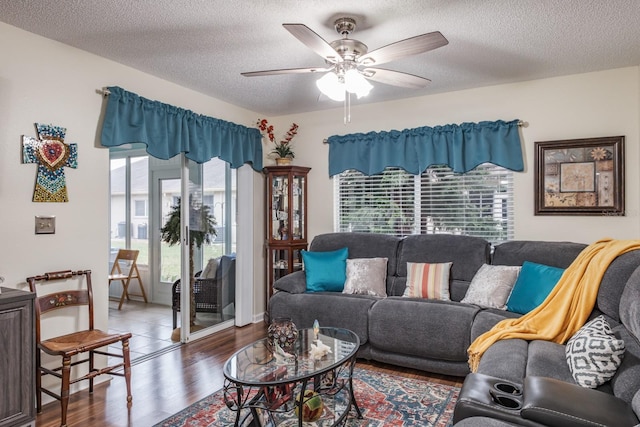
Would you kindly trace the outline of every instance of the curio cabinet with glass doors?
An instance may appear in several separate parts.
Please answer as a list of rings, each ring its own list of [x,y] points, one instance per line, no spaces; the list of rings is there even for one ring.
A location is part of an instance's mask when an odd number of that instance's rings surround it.
[[[302,269],[302,260],[301,251],[307,249],[307,174],[311,168],[296,166],[270,166],[263,169],[266,176],[266,230],[267,284],[267,300],[273,295],[273,283],[278,279],[288,274]]]

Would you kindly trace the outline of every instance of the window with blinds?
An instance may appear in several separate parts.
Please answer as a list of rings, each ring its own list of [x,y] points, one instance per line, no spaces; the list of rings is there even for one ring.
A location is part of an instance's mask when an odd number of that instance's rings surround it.
[[[336,231],[372,232],[402,236],[410,234],[435,234],[442,233],[478,236],[495,243],[513,239],[513,172],[492,164],[484,164],[465,174],[454,174],[449,167],[431,167],[420,176],[411,175],[399,168],[388,168],[380,175],[366,176],[356,171],[347,171],[335,176],[336,223],[334,227]]]

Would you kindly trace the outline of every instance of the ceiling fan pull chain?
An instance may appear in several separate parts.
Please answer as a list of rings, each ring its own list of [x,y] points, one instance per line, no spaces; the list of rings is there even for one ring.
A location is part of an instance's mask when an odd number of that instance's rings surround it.
[[[346,90],[345,89],[344,110],[344,123],[345,125],[351,122],[350,110],[351,100],[350,101],[351,93]]]

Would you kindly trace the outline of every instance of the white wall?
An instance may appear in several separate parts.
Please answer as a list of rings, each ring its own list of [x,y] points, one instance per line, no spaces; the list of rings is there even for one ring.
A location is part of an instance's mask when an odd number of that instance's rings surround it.
[[[589,243],[605,236],[623,239],[640,239],[640,196],[638,190],[640,175],[638,164],[640,154],[639,141],[640,100],[639,95],[640,67],[620,69],[504,85],[419,97],[398,101],[352,107],[352,122],[344,126],[341,107],[334,110],[279,117],[272,120],[277,132],[285,132],[292,121],[301,125],[293,145],[296,155],[295,164],[312,167],[309,177],[309,237],[333,230],[333,183],[328,176],[328,145],[322,141],[332,135],[442,125],[454,123],[520,119],[529,123],[528,127],[521,128],[526,167],[524,172],[515,174],[515,238],[520,239],[549,240],[554,241],[564,240]],[[565,216],[534,216],[534,141],[625,135],[626,154],[626,217]]]
[[[95,92],[104,86],[117,85],[145,97],[192,110],[198,113],[253,127],[257,114],[203,95],[114,62],[4,24],[0,23],[0,155],[0,234],[2,238],[0,249],[0,275],[5,277],[4,286],[26,289],[25,277],[61,269],[91,269],[93,273],[97,328],[106,328],[108,315],[107,284],[109,245],[108,203],[109,199],[109,151],[99,146],[99,121],[102,113],[103,98]],[[21,149],[21,135],[37,136],[33,125],[37,122],[67,127],[66,142],[78,144],[78,168],[65,170],[69,199],[69,203],[35,203],[31,201],[36,174],[36,164],[22,164]],[[56,215],[56,231],[55,235],[34,235],[34,215]],[[261,174],[253,173],[260,186]],[[263,239],[257,235],[256,245],[261,245]],[[62,318],[61,324],[72,321]]]

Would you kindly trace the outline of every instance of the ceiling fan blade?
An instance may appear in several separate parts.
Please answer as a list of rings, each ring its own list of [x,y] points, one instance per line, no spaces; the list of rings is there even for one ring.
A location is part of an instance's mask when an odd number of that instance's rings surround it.
[[[366,68],[360,71],[365,77],[373,81],[390,85],[416,89],[421,89],[427,87],[431,80],[407,73],[384,69],[378,68]]]
[[[404,57],[422,53],[447,45],[449,41],[438,31],[420,35],[393,43],[374,50],[364,55],[358,59],[358,63],[365,66],[384,63],[396,60]]]
[[[283,27],[286,29],[295,37],[308,47],[328,61],[332,63],[342,62],[342,58],[336,50],[320,36],[304,24],[283,24]]]
[[[309,67],[307,68],[301,68],[281,69],[260,71],[248,72],[244,72],[240,74],[247,77],[263,76],[272,75],[290,74],[317,73],[330,71],[333,67]]]

